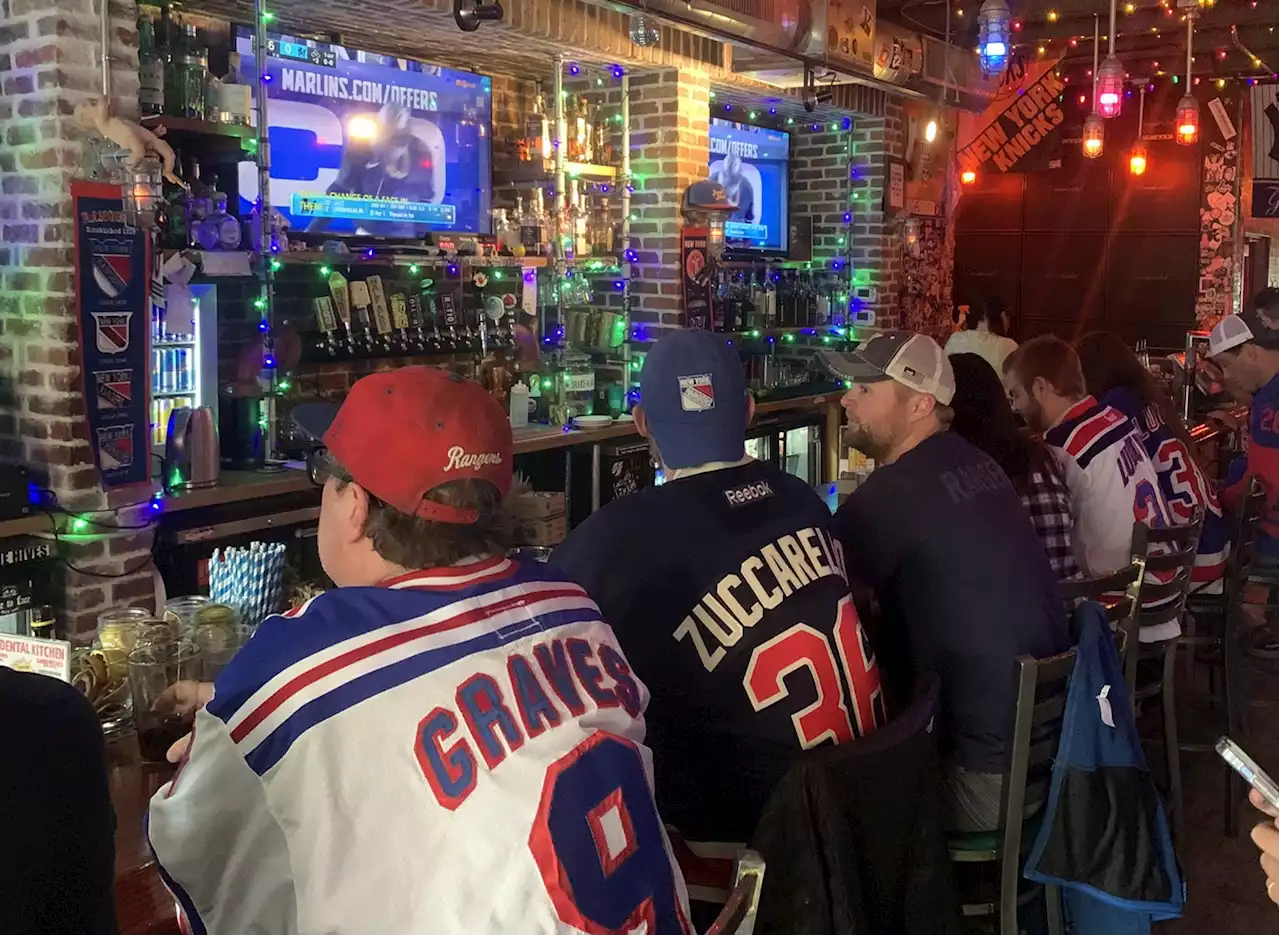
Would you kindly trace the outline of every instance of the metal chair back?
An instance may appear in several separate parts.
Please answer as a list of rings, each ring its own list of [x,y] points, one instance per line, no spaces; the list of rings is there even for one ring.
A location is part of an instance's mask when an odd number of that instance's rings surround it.
[[[751,850],[745,850],[739,853],[736,870],[736,881],[728,899],[713,923],[706,931],[705,935],[753,935],[765,867],[765,861],[759,853]]]
[[[951,848],[952,860],[968,862],[1000,860],[999,935],[1019,935],[1018,906],[1031,900],[1038,888],[1029,887],[1020,891],[1021,869],[1030,840],[1023,840],[1029,819],[1035,818],[1047,804],[1052,775],[1052,766],[1061,735],[1070,680],[1076,664],[1076,649],[1043,659],[1024,655],[1017,658],[1017,691],[1009,763],[1003,782],[998,851],[967,851],[961,846]],[[1050,935],[1060,935],[1062,930],[1057,887],[1043,888]],[[965,905],[965,915],[991,914],[991,907]]]
[[[1048,798],[1053,760],[1058,750],[1070,679],[1076,664],[1076,650],[1040,660],[1027,656],[1018,657],[1018,689],[1009,770],[1005,780],[1001,817],[1004,837],[1001,862],[1001,935],[1017,935],[1017,904],[1024,846],[1023,835],[1025,820],[1042,811]]]

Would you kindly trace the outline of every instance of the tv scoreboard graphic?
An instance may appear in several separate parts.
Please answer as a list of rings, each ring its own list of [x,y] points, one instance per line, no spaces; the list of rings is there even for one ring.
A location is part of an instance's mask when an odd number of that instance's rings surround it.
[[[104,488],[146,483],[150,481],[150,450],[147,307],[150,292],[147,236],[127,223],[118,185],[78,181],[72,185],[76,224],[76,289],[84,399],[94,459]]]

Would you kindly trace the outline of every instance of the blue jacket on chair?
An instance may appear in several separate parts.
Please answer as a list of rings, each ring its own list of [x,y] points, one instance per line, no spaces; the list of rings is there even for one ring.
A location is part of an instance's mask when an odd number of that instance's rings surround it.
[[[1079,639],[1077,662],[1069,688],[1063,726],[1043,821],[1024,868],[1027,879],[1061,886],[1067,916],[1076,935],[1120,935],[1149,932],[1151,922],[1180,917],[1185,900],[1185,889],[1160,798],[1147,768],[1114,639],[1100,606],[1086,601],[1074,613]]]

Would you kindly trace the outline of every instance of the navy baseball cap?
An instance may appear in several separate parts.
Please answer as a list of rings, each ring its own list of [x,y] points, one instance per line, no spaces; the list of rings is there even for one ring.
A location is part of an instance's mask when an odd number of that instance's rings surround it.
[[[748,389],[741,360],[723,339],[701,329],[682,329],[663,336],[646,355],[640,379],[640,401],[653,439],[667,467],[679,469],[715,462],[738,462],[745,457],[745,435],[748,418]]]

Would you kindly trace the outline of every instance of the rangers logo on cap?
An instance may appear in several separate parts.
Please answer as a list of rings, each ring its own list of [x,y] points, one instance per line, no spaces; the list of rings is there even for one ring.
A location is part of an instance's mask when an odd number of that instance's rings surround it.
[[[705,411],[714,409],[715,405],[714,391],[711,374],[694,375],[679,377],[681,408],[685,411]]]

